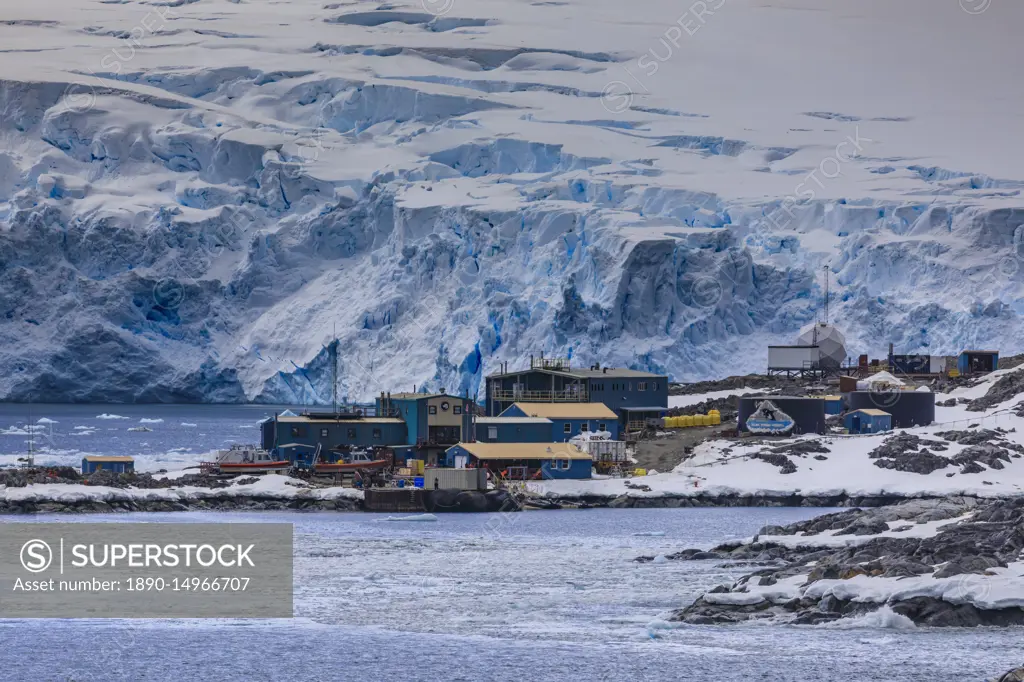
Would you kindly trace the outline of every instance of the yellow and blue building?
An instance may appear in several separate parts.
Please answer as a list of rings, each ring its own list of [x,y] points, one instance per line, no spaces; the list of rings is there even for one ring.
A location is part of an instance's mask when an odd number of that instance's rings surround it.
[[[844,416],[844,426],[849,434],[869,434],[892,430],[892,417],[890,413],[877,409],[865,408],[851,411]]]
[[[568,440],[582,433],[609,432],[612,440],[618,440],[620,428],[618,417],[615,412],[601,402],[573,403],[515,403],[502,412],[501,417],[542,418],[552,422],[548,441],[557,442]]]
[[[533,404],[546,403],[566,404],[577,403],[601,403],[614,412],[622,430],[645,423],[649,419],[661,418],[668,407],[668,375],[623,368],[603,367],[595,363],[587,368],[572,367],[569,359],[531,358],[529,369],[510,371],[506,368],[486,377],[486,415],[490,417],[502,415],[515,404],[529,403]]]
[[[591,456],[570,443],[488,443],[474,442],[455,445],[446,451],[445,465],[458,468],[486,468],[496,475],[516,480],[577,479],[591,478],[593,460]]]

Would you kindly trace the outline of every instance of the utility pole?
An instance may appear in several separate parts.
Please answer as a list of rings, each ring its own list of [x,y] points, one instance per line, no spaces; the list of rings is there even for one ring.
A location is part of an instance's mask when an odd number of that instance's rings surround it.
[[[825,272],[825,287],[824,310],[824,321],[826,325],[828,324],[829,314],[829,282],[830,268],[827,263],[823,268]]]
[[[332,406],[333,412],[336,416],[338,411],[337,404],[337,354],[338,344],[336,328],[336,323],[334,323],[334,331],[331,349],[332,359]]]

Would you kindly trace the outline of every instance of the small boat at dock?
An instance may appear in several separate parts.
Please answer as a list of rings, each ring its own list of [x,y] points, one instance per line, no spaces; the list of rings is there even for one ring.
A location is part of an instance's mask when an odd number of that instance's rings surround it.
[[[386,458],[374,459],[370,452],[349,452],[344,454],[342,459],[332,463],[320,462],[318,452],[314,459],[313,470],[317,473],[341,473],[354,472],[358,470],[367,470],[382,469],[390,466],[392,462]]]
[[[272,453],[253,445],[234,445],[229,449],[219,451],[215,462],[205,462],[201,464],[201,471],[205,473],[263,473],[284,472],[290,469],[293,464],[288,460],[275,459]]]

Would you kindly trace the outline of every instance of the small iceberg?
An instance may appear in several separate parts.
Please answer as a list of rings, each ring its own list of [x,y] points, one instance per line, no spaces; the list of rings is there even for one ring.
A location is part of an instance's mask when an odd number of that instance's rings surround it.
[[[152,418],[141,418],[139,423],[146,424],[154,424],[163,423],[164,420],[160,418],[150,419]]]
[[[48,425],[58,424],[60,422],[45,417],[41,417],[37,422],[37,424]]]
[[[427,513],[429,514],[424,514],[398,517],[396,516],[391,516],[373,520],[376,522],[435,522],[438,520],[436,515]]]
[[[197,427],[197,424],[195,423],[182,422],[180,425],[182,427],[187,427],[192,428]]]
[[[110,420],[114,420],[129,419],[126,417],[114,414],[109,414],[103,413],[105,414],[98,415],[95,419]]]
[[[131,427],[126,430],[129,432],[152,432],[151,428],[144,426],[139,426],[137,427]]]
[[[74,429],[76,431],[91,431],[95,430],[95,427],[89,426],[75,426]]]
[[[663,537],[667,534],[663,531],[646,531],[631,534],[635,537]]]

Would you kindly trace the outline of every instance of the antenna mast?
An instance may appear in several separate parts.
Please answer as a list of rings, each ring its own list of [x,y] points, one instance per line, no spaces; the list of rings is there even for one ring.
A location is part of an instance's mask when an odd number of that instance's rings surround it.
[[[824,323],[828,325],[829,313],[829,265],[826,264],[823,268],[825,271],[824,318]]]
[[[338,344],[336,330],[336,323],[334,323],[334,338],[332,344],[332,407],[334,415],[338,413],[337,404],[337,350]]]

